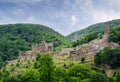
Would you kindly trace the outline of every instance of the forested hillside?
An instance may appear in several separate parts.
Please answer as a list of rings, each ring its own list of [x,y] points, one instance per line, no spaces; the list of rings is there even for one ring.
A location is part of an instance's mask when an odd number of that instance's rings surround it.
[[[109,41],[112,41],[118,43],[120,46],[120,26],[115,26],[117,27],[112,28],[109,36]]]
[[[54,43],[54,47],[56,47],[62,44],[66,44],[67,41],[66,38],[57,32],[48,27],[42,25],[32,24],[9,24],[7,25],[0,25],[0,65],[1,67],[1,62],[4,61],[14,59],[18,56],[18,52],[21,51],[25,51],[31,49],[32,44],[41,43],[42,40],[45,40],[47,42],[52,42]]]
[[[83,37],[84,35],[92,32],[97,33],[103,33],[105,26],[108,25],[111,27],[112,27],[120,25],[120,19],[116,19],[118,20],[114,20],[106,22],[94,24],[90,26],[89,26],[86,28],[85,29],[74,32],[67,36],[68,39],[72,41],[75,40],[77,40]]]

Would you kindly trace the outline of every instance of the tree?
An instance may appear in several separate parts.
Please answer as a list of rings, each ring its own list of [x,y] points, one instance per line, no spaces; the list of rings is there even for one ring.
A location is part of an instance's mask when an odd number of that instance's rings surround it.
[[[9,76],[4,79],[3,78],[3,82],[20,82],[20,80],[14,76],[12,75]]]
[[[40,58],[42,54],[41,53],[37,53],[36,56],[36,60],[37,62]]]
[[[85,61],[85,57],[82,57],[81,60],[82,63],[86,62]]]
[[[33,69],[28,69],[30,70],[25,70],[22,75],[20,79],[21,81],[22,82],[40,82],[39,79],[40,75],[39,75],[38,71],[37,71]]]
[[[76,77],[77,80],[79,77],[79,80],[84,80],[82,79],[90,78],[92,73],[92,71],[89,66],[83,65],[75,65],[71,66],[68,70],[68,76],[71,77]]]
[[[108,78],[103,74],[98,72],[98,73],[93,74],[91,77],[91,82],[108,82]]]
[[[116,68],[120,66],[120,59],[119,61],[120,57],[120,48],[119,47],[114,49],[107,47],[105,48],[101,51],[98,53],[96,54],[98,55],[96,55],[94,60],[96,65],[98,66],[101,65],[105,65],[106,64],[112,67],[112,68]]]
[[[39,68],[39,64],[36,60],[34,63],[34,68],[37,69]]]
[[[120,72],[118,70],[115,74],[116,80],[116,82],[120,82]]]
[[[64,82],[66,78],[67,74],[66,76],[66,70],[59,67],[57,67],[56,69],[55,67],[54,76],[54,81],[52,82]]]
[[[120,35],[119,37],[120,33],[120,24],[119,26],[115,26],[115,27],[111,29],[108,39],[109,39],[109,42],[112,42],[110,41],[118,43],[120,46]]]
[[[40,80],[43,82],[52,82],[53,78],[53,74],[55,66],[54,65],[52,57],[47,53],[45,54],[43,54],[39,60],[38,62],[40,66],[38,69],[40,74]]]

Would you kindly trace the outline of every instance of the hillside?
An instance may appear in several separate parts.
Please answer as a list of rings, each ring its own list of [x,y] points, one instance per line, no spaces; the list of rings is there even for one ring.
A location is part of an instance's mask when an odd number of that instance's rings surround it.
[[[115,26],[117,27],[113,27],[110,32],[109,38],[109,42],[111,42],[111,41],[119,44],[120,46],[120,26]]]
[[[6,25],[0,25],[0,62],[13,59],[17,58],[19,50],[20,51],[25,51],[31,49],[32,44],[41,43],[42,40],[45,40],[47,42],[52,42],[54,43],[54,47],[56,47],[62,44],[66,44],[67,41],[66,38],[57,32],[48,27],[42,25],[34,24],[10,24]],[[0,63],[0,67],[1,65],[3,63]]]
[[[108,25],[111,27],[117,26],[120,25],[120,19],[115,19],[117,20],[114,20],[106,22],[94,24],[90,26],[87,27],[87,28],[74,32],[67,36],[68,39],[72,41],[77,40],[80,38],[82,38],[83,35],[84,37],[84,35],[92,32],[99,33],[103,33],[105,26]]]

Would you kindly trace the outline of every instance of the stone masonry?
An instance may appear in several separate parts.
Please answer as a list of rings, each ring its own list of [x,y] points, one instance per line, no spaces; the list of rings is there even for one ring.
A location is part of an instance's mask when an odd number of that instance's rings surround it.
[[[79,46],[77,46],[75,50],[70,51],[70,59],[73,60],[79,60],[83,57],[85,57],[86,60],[91,60],[89,61],[94,60],[94,55],[105,47],[109,47],[114,48],[119,46],[119,45],[113,42],[108,42],[108,38],[110,30],[110,27],[108,26],[107,25],[104,31],[104,34],[102,39],[98,39],[98,38],[89,42],[90,43],[83,44]]]
[[[19,52],[19,56],[18,59],[14,60],[7,61],[8,64],[13,64],[18,61],[22,62],[30,60],[29,61],[35,60],[36,56],[36,53],[46,53],[47,52],[52,54],[53,52],[53,43],[47,43],[44,41],[43,40],[41,44],[37,44],[32,46],[32,50],[31,50],[24,52]]]

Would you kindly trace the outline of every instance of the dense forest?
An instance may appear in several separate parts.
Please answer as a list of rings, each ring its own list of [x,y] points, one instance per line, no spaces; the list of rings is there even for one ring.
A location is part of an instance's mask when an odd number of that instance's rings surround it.
[[[111,66],[111,68],[118,68],[120,65],[120,48],[119,47],[114,49],[107,47],[105,48],[96,54],[95,58],[95,62],[96,66],[105,65],[105,64]],[[112,52],[112,53],[111,54],[111,52]]]
[[[110,32],[109,39],[109,41],[112,41],[118,43],[120,46],[120,26],[115,26],[117,27],[112,28]]]
[[[37,43],[41,43],[42,40],[44,40],[49,43],[49,42],[53,42],[54,43],[54,47],[56,47],[63,44],[66,44],[67,42],[66,38],[57,32],[48,27],[42,25],[32,24],[10,24],[6,25],[0,25],[0,67],[3,63],[1,62],[4,61],[9,60],[17,58],[19,50],[20,51],[25,51],[31,49],[31,47],[32,45]]]
[[[120,19],[116,19],[118,20],[114,20],[106,22],[94,24],[85,28],[85,29],[80,30],[72,33],[67,36],[68,39],[72,41],[77,40],[83,37],[85,36],[83,35],[85,35],[92,32],[99,34],[99,33],[103,33],[104,29],[106,26],[106,25],[110,25],[108,26],[112,27],[120,25]]]

